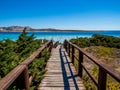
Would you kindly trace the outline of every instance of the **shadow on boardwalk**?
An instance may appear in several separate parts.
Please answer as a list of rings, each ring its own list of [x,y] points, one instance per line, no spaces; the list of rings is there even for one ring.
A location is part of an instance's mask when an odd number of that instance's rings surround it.
[[[82,81],[78,75],[75,69],[68,56],[67,55],[67,54],[64,48],[60,45],[56,46],[58,47],[52,49],[52,54],[50,58],[47,63],[46,68],[47,71],[44,76],[46,77],[41,81],[41,82],[38,88],[38,90],[85,90],[85,88],[82,82]]]
[[[75,76],[71,68],[70,64],[72,64],[70,60],[69,61],[66,53],[62,48],[62,45],[59,50],[61,62],[62,71],[64,84],[64,90],[72,90],[70,88],[70,84],[69,79],[72,79],[73,83],[71,83],[75,85],[73,85],[75,89],[75,90],[79,90],[79,88],[76,81],[75,77],[79,76],[77,75],[79,74],[75,74]],[[69,67],[67,68],[67,70],[65,66]],[[69,72],[69,76],[68,74]]]

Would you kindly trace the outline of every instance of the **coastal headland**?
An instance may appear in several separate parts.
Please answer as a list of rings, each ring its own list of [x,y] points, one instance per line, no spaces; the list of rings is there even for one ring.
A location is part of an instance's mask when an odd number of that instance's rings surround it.
[[[41,29],[35,29],[28,26],[23,27],[25,26],[10,26],[8,27],[0,27],[0,32],[21,32],[25,29],[23,28],[26,28],[26,31],[31,32],[81,32],[86,31],[87,32],[96,31],[100,32],[98,31],[104,31],[102,30],[70,30],[56,29],[51,28]]]

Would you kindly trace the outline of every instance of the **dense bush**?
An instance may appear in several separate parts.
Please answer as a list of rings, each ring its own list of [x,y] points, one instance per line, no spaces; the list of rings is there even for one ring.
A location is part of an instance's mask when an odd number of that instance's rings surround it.
[[[41,40],[35,40],[34,37],[35,39],[34,35],[32,35],[28,36],[26,32],[24,31],[26,30],[24,30],[19,37],[19,39],[15,41],[13,41],[9,39],[4,40],[0,41],[0,78],[4,77],[8,72],[9,72],[21,62],[27,58],[29,56],[36,50],[41,46],[42,42]]]
[[[32,82],[31,86],[31,90],[36,89],[34,88],[38,88],[37,87],[42,79],[43,79],[44,76],[42,75],[47,71],[45,69],[46,63],[50,56],[50,52],[46,51],[48,50],[46,49],[45,48],[41,54],[41,57],[37,57],[29,66],[29,73],[30,75],[35,74],[34,80]]]
[[[42,44],[42,40],[34,39],[35,38],[33,34],[29,36],[28,35],[25,30],[24,30],[19,37],[18,40],[14,41],[13,41],[9,39],[4,40],[0,41],[0,79],[2,78],[14,68],[21,62],[31,55],[34,51],[35,51],[40,47],[41,47],[43,43]],[[35,76],[32,82],[30,90],[31,88],[31,90],[35,89],[38,84],[39,84],[43,77],[43,73],[44,74],[46,70],[45,69],[46,63],[48,59],[50,56],[50,52],[47,51],[47,49],[45,49],[41,52],[40,56],[36,57],[32,63],[28,66],[29,70],[29,76],[33,75],[34,74]],[[11,90],[15,90],[17,89],[16,84],[15,86],[13,82],[13,85],[9,87],[10,90],[13,89]],[[46,41],[48,40],[44,40],[44,44]]]
[[[78,45],[79,46],[85,48],[83,47],[96,46],[102,46],[109,47],[120,48],[120,37],[107,36],[105,35],[95,34],[90,38],[85,38],[87,37],[83,38],[80,38],[82,37],[75,39],[74,39],[69,40],[73,43]]]
[[[111,66],[113,66],[114,69],[119,68],[119,64],[118,60],[120,56],[119,49],[120,51],[120,37],[107,36],[105,35],[94,34],[91,38],[82,38],[72,39],[69,41],[79,46],[80,47],[85,48],[83,49],[90,53],[94,55],[93,56],[97,57],[99,60],[108,64]],[[109,90],[116,90],[120,89],[120,83],[118,82],[114,79],[108,75],[106,89]],[[82,78],[84,82],[84,86],[85,85],[87,90],[97,90],[97,88],[93,82],[90,78],[85,72]],[[89,63],[85,65],[88,66],[90,65],[90,67],[88,69],[88,70],[95,79],[98,80],[98,72],[99,72],[97,67],[93,64],[91,65],[91,62],[89,61],[86,62]],[[87,60],[87,58],[83,59],[85,60],[85,59]]]

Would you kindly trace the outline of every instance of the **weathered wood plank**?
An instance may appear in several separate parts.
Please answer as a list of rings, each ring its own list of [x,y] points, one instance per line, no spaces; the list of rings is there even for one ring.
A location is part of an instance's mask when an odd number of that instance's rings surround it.
[[[52,49],[52,54],[50,58],[47,63],[46,70],[47,68],[47,71],[44,76],[45,76],[45,77],[40,84],[38,88],[38,90],[80,90],[78,89],[83,90],[85,90],[85,88],[82,81],[79,76],[70,60],[67,54],[63,48],[59,45],[58,46],[58,47]]]

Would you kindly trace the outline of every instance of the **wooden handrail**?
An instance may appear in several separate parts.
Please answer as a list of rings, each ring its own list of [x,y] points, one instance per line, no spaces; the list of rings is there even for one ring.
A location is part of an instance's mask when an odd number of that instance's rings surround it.
[[[70,56],[71,51],[70,53],[70,49],[72,46],[72,62],[75,62],[73,61],[75,56],[76,60],[77,59],[75,55],[74,54],[75,50],[73,49],[77,49],[79,52],[79,57],[78,62],[79,64],[78,69],[78,73],[82,78],[83,71],[82,73],[83,69],[88,73],[86,74],[89,74],[88,76],[91,78],[95,84],[98,88],[98,90],[106,90],[106,88],[107,74],[108,74],[112,77],[119,82],[120,82],[120,72],[117,71],[107,64],[106,64],[102,62],[98,61],[98,59],[93,56],[85,51],[81,48],[74,44],[73,44],[70,42],[66,40],[64,42],[64,47]],[[93,79],[91,74],[91,77],[90,74],[87,70],[84,66],[83,61],[83,55],[85,55],[87,57],[99,67],[99,68],[98,83],[94,78]]]
[[[15,68],[9,73],[1,80],[0,81],[0,90],[6,90],[16,79],[24,70],[26,66],[27,65],[19,65]]]
[[[46,48],[50,46],[51,47],[52,47],[52,43],[54,42],[51,41],[49,41],[46,43],[36,51],[29,57],[21,63],[11,71],[4,77],[0,80],[0,90],[7,90],[5,89],[9,88],[10,85],[16,80],[18,83],[19,85],[17,86],[21,89],[29,90],[29,85],[30,87],[29,82],[28,67],[28,66],[41,52]]]
[[[49,41],[46,43],[36,51],[29,57],[21,63],[19,64],[23,64],[27,65],[31,63],[34,59],[36,57],[41,53],[39,52],[43,52],[41,51],[46,48],[47,46],[48,48],[48,45],[52,42],[50,41]]]

